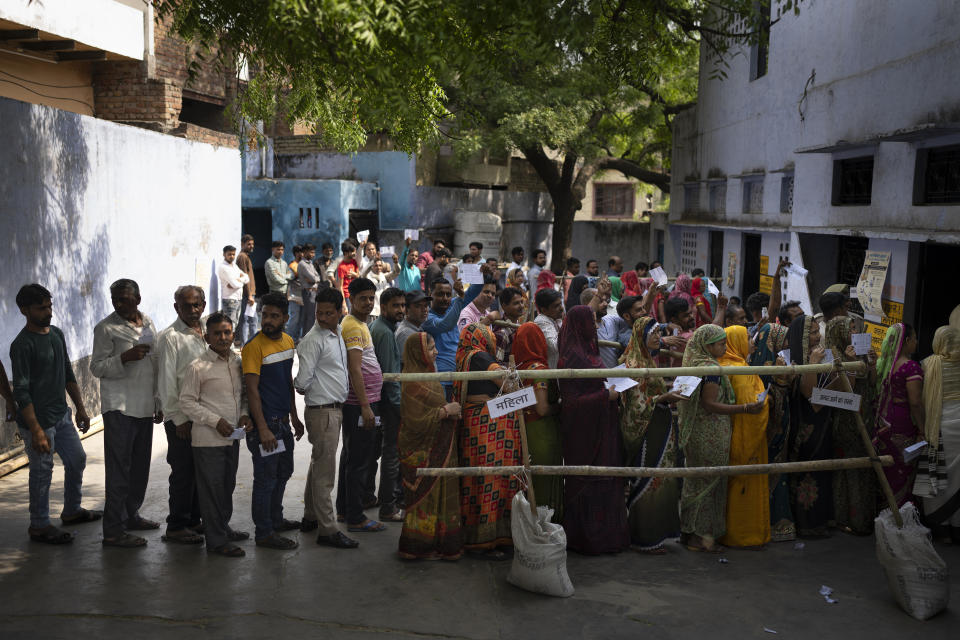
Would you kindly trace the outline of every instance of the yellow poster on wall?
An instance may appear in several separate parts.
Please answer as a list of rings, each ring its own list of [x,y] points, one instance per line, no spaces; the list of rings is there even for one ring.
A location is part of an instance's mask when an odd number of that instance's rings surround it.
[[[760,255],[760,272],[761,276],[769,274],[769,256]]]
[[[761,275],[759,281],[759,291],[764,294],[771,295],[772,293],[773,277],[769,275]]]
[[[884,314],[881,298],[889,266],[891,253],[880,251],[868,251],[856,287],[857,297],[864,311],[865,317],[869,317],[875,321],[881,320]]]

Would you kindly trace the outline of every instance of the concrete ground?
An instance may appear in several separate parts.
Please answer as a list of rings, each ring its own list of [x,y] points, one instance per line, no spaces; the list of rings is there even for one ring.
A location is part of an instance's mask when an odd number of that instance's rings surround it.
[[[412,638],[759,638],[860,638],[956,638],[960,628],[960,603],[956,594],[950,609],[924,624],[913,620],[896,606],[874,552],[874,539],[837,534],[829,540],[807,541],[801,550],[792,543],[775,544],[765,551],[727,551],[724,564],[714,555],[692,553],[672,544],[667,556],[651,557],[632,552],[602,557],[568,556],[568,570],[577,593],[567,600],[525,592],[505,582],[510,562],[496,563],[466,558],[457,563],[406,563],[396,557],[399,523],[380,534],[358,534],[360,549],[345,551],[316,546],[311,534],[298,534],[302,546],[294,552],[268,551],[243,542],[248,555],[240,560],[208,556],[201,546],[187,547],[162,543],[159,532],[147,532],[148,547],[134,550],[102,548],[99,523],[71,527],[78,534],[72,546],[52,547],[30,542],[27,537],[27,468],[0,479],[0,638],[128,637],[193,639],[262,637],[375,638],[387,634]],[[159,521],[166,517],[166,467],[163,430],[156,428],[153,467],[143,515]],[[84,441],[88,456],[84,505],[101,506],[104,491],[101,435]],[[253,531],[249,514],[252,473],[249,456],[242,448],[233,527]],[[309,449],[305,438],[296,448],[296,472],[287,488],[286,516],[299,519]],[[960,547],[937,546],[953,571],[953,593],[960,591]],[[58,515],[62,493],[62,468],[57,462],[51,508]],[[822,584],[831,587],[838,602],[830,605],[817,593]]]

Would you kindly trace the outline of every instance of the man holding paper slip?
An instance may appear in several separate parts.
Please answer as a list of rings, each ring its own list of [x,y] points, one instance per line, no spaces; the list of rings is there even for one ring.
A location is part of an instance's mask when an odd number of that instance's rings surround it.
[[[187,367],[180,393],[180,410],[192,421],[191,440],[200,506],[204,524],[207,552],[229,557],[243,557],[246,552],[232,542],[249,539],[249,533],[233,530],[229,525],[233,510],[232,495],[235,488],[239,456],[239,439],[254,427],[249,417],[240,358],[231,350],[234,334],[232,319],[223,313],[215,313],[207,318],[205,338],[210,347]]]

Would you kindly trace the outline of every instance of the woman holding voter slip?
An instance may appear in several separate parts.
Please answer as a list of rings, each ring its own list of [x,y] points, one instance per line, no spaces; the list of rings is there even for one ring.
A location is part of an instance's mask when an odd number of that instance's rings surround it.
[[[735,393],[727,376],[705,376],[686,402],[679,404],[679,426],[680,444],[688,467],[728,465],[731,439],[731,414],[758,413],[766,406],[761,402],[735,404]],[[682,536],[688,549],[692,551],[720,552],[723,548],[715,541],[726,533],[727,478],[723,476],[686,478],[682,490],[680,506]],[[685,348],[683,367],[717,366],[719,358],[726,353],[726,334],[720,326],[709,324],[698,328]]]
[[[788,462],[790,437],[790,400],[793,376],[779,376],[761,376],[761,381],[766,385],[769,411],[766,434],[768,463]],[[790,498],[788,474],[770,473],[767,479],[769,493],[771,532],[771,542],[791,541],[797,538]],[[788,345],[787,339],[788,327],[779,324],[767,323],[757,332],[755,340],[756,351],[750,358],[750,366],[780,366],[789,364],[780,354]]]
[[[417,477],[417,469],[423,467],[449,468],[458,466],[457,443],[457,419],[460,413],[460,404],[446,402],[442,386],[436,381],[402,382],[402,428],[399,433],[398,442],[403,486],[407,508],[399,542],[399,556],[404,559],[432,559],[457,560],[462,556],[463,545],[460,507],[460,477]],[[417,332],[409,338],[404,348],[403,373],[431,373],[436,371],[435,361],[437,353],[433,338],[424,332]]]
[[[461,403],[463,419],[459,441],[462,466],[473,467],[485,466],[492,467],[521,465],[520,442],[516,411],[494,419],[490,414],[487,403],[499,394],[503,379],[454,382],[454,397]],[[461,480],[461,512],[463,519],[465,548],[493,560],[507,559],[507,555],[496,547],[512,547],[510,512],[513,497],[518,489],[517,477],[497,476],[468,476]],[[488,327],[480,323],[471,323],[462,330],[456,355],[456,368],[458,372],[503,370],[502,365],[495,360],[496,338]]]
[[[524,414],[531,464],[538,465],[559,465],[563,463],[557,415],[560,411],[559,398],[559,388],[556,380],[540,380],[530,378],[523,380],[524,386],[533,386],[537,404],[525,409]],[[547,359],[548,355],[546,338],[538,325],[528,321],[518,328],[514,337],[512,352],[518,370],[548,370]],[[562,522],[563,492],[563,476],[533,475],[533,485],[537,503],[554,509],[554,522]]]
[[[769,488],[768,479],[763,475],[729,476],[727,491],[727,522],[726,533],[720,541],[727,546],[760,548],[771,539]],[[762,409],[756,413],[744,413],[731,415],[732,430],[729,465],[767,464],[768,454],[766,434],[769,413],[764,384],[758,375],[735,375],[729,377],[737,404],[755,404],[762,396]],[[754,346],[749,339],[746,327],[738,324],[726,328],[726,352],[717,360],[721,366],[746,366]]]
[[[619,394],[616,390],[606,388],[600,378],[567,378],[560,381],[560,391],[563,410],[560,415],[562,448],[566,465],[622,466],[624,458],[623,443],[619,428],[617,401]],[[624,499],[624,478],[568,476],[564,484],[564,517],[562,523],[567,535],[568,549],[587,554],[614,553],[628,549],[630,542]],[[559,369],[597,369],[603,367],[599,354],[594,317],[595,311],[591,306],[577,305],[568,312],[558,337]]]
[[[833,453],[832,430],[833,409],[809,402],[816,387],[826,387],[832,374],[805,373],[799,376],[794,383],[791,405],[791,432],[792,438],[790,461],[805,461],[831,459]],[[808,538],[828,537],[828,525],[834,518],[832,487],[832,471],[793,473],[790,479],[792,500],[798,536]],[[788,334],[791,359],[796,365],[819,364],[825,359],[818,323],[810,316],[801,315],[792,320]]]
[[[909,358],[917,349],[916,333],[913,328],[902,323],[897,323],[887,329],[877,364],[877,389],[879,394],[878,413],[878,428],[875,438],[879,455],[893,455],[894,465],[883,469],[899,506],[903,505],[911,496],[916,470],[916,461],[905,460],[904,450],[918,441],[919,435],[925,433],[923,395],[923,371],[920,364]]]
[[[833,472],[833,495],[836,526],[844,532],[859,535],[868,535],[872,533],[879,491],[874,469],[860,469],[838,470]],[[856,414],[850,411],[840,410],[833,412],[833,458],[867,457],[868,453],[862,439],[856,419]],[[851,318],[840,315],[828,321],[825,330],[826,348],[831,349],[835,360],[854,362],[860,360],[851,343]],[[870,430],[875,423],[873,392],[876,380],[876,355],[871,348],[866,360],[870,366],[867,374],[848,374],[853,392],[861,397],[860,414],[863,422]]]
[[[637,467],[672,468],[677,466],[679,449],[673,415],[667,403],[687,400],[681,395],[670,390],[662,377],[644,377],[636,379],[638,384],[623,392],[620,426],[624,441],[626,465]],[[678,507],[682,482],[680,478],[637,477],[628,482],[627,516],[632,546],[639,551],[655,555],[665,554],[664,542],[680,537],[680,521]],[[631,340],[620,361],[628,368],[655,368],[660,340],[659,325],[653,317],[642,317],[634,323]]]

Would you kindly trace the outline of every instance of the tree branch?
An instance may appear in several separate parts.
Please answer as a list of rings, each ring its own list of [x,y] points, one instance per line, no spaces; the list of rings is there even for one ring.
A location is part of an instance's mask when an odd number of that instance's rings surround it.
[[[655,186],[665,193],[670,193],[670,175],[646,169],[634,162],[623,158],[607,157],[598,159],[595,163],[597,168],[593,171],[610,169],[619,171],[626,176],[635,178],[641,181]]]

